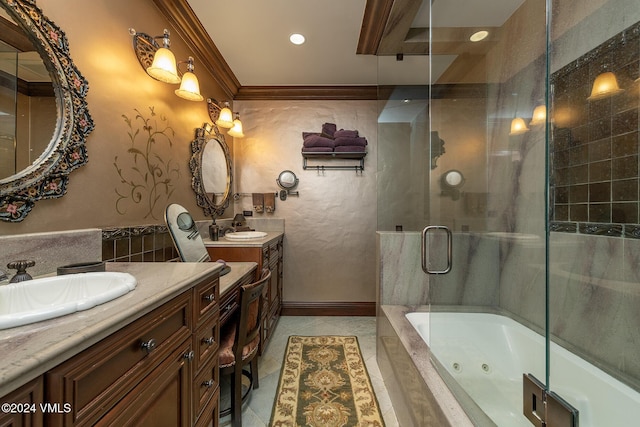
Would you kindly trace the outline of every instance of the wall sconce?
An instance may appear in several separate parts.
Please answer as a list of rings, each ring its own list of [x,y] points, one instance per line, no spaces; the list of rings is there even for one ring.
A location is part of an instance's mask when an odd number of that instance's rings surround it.
[[[532,119],[529,124],[529,126],[536,126],[541,125],[545,123],[547,114],[546,109],[546,105],[542,104],[537,106],[536,106],[534,110],[532,115]],[[513,128],[513,123],[512,126]]]
[[[129,32],[133,38],[133,49],[140,64],[150,77],[163,82],[173,84],[181,83],[181,87],[174,93],[184,99],[195,101],[200,101],[204,98],[199,94],[199,83],[194,73],[193,58],[191,57],[186,61],[176,62],[174,54],[170,50],[170,44],[169,31],[165,28],[162,36],[152,37],[145,33],[140,33],[130,27]],[[181,78],[178,72],[178,64],[187,63],[187,70]],[[163,47],[159,46],[155,39],[162,39]]]
[[[514,112],[514,117],[511,122],[510,131],[509,136],[514,136],[523,134],[529,131],[529,129],[522,118],[518,117],[517,116],[518,98],[518,94],[514,92],[513,96],[516,98]]]
[[[189,56],[187,63],[187,71],[183,74],[180,88],[175,91],[175,94],[181,98],[193,101],[202,101],[204,98],[200,93],[198,80],[196,76],[193,72],[194,68],[193,62],[193,58]]]
[[[222,109],[215,99],[209,98],[207,99],[208,113],[211,120],[213,122],[219,127],[229,128],[227,134],[235,138],[244,138],[242,123],[239,118],[239,113],[235,112],[235,119],[233,119],[233,114],[229,107],[229,103],[225,101],[224,104],[225,105]]]
[[[591,95],[587,98],[589,101],[601,99],[615,95],[625,91],[619,87],[615,74],[611,72],[605,72],[598,75],[595,80],[592,88]]]
[[[243,138],[244,136],[243,132],[242,123],[239,118],[239,113],[235,112],[235,118],[233,121],[233,126],[227,133],[231,136],[235,138]]]
[[[233,115],[229,107],[229,103],[225,101],[223,108],[219,109],[219,114],[218,118],[215,123],[220,127],[229,129],[233,127],[234,123],[233,122]]]
[[[512,119],[511,124],[509,136],[514,136],[523,134],[529,131],[530,130],[527,126],[522,118],[516,117]]]

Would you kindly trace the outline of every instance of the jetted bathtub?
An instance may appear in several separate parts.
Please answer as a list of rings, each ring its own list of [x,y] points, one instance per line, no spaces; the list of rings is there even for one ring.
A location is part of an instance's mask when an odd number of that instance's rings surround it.
[[[464,390],[499,427],[528,427],[532,425],[522,414],[522,373],[530,373],[543,382],[545,378],[545,338],[508,317],[488,313],[412,312],[405,315],[432,351],[438,361]],[[611,376],[556,344],[551,343],[550,381],[551,389],[579,410],[579,427],[606,427],[629,426],[630,420],[640,420],[640,394]]]

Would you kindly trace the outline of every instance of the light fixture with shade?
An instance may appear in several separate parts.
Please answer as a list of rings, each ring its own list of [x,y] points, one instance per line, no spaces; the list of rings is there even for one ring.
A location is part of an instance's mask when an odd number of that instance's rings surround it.
[[[193,62],[193,58],[189,57],[187,64],[187,71],[183,74],[180,88],[175,91],[175,94],[181,98],[193,101],[202,101],[204,98],[200,93],[198,80],[196,76],[193,72],[194,68]]]
[[[592,89],[591,94],[587,99],[590,101],[602,99],[612,96],[617,95],[625,90],[619,87],[616,76],[613,72],[604,72],[599,74],[594,81]]]
[[[199,91],[199,83],[196,76],[193,72],[194,68],[192,56],[186,61],[176,62],[175,56],[170,49],[169,31],[166,28],[162,36],[151,37],[147,34],[138,32],[134,29],[130,27],[129,32],[133,38],[133,46],[135,54],[140,64],[150,77],[163,82],[173,84],[181,83],[180,88],[174,92],[182,98],[193,101],[202,101],[203,98]],[[181,78],[178,68],[178,64],[187,64],[187,70]],[[162,39],[163,46],[161,48],[155,40]]]
[[[233,119],[233,114],[229,107],[229,103],[225,101],[224,103],[224,107],[220,110],[218,119],[215,122],[217,126],[229,129],[234,126]]]
[[[227,133],[231,136],[235,138],[244,138],[242,123],[239,118],[239,113],[235,112],[235,118],[233,121],[233,126]]]
[[[529,126],[536,126],[544,124],[547,116],[546,105],[542,104],[537,106],[536,106],[534,110],[533,111],[532,118],[529,124]]]
[[[175,57],[170,48],[169,30],[165,29],[163,35],[152,37],[145,33],[138,33],[135,29],[131,28],[128,30],[133,37],[133,46],[137,57],[141,65],[148,75],[155,79],[166,83],[175,84],[180,83],[181,79],[177,71],[177,65]],[[162,39],[162,47],[159,46],[155,39]]]
[[[518,117],[515,117],[511,122],[510,132],[509,135],[512,136],[520,135],[525,133],[529,131],[530,130],[523,119]]]
[[[514,111],[514,117],[511,122],[509,137],[510,136],[522,135],[530,130],[525,123],[524,119],[517,117],[517,108],[518,104],[517,99],[518,95],[519,94],[515,93],[513,94],[516,99]]]

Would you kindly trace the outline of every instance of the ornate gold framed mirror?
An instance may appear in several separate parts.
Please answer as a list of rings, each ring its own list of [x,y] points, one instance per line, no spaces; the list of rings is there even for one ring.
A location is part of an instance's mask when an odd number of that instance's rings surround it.
[[[17,30],[21,30],[32,43],[49,73],[55,95],[57,118],[54,129],[49,141],[41,141],[42,152],[34,154],[35,159],[24,167],[19,166],[0,177],[0,220],[10,222],[21,222],[32,209],[36,201],[43,199],[58,198],[65,194],[70,172],[87,163],[85,140],[95,126],[87,108],[86,97],[89,85],[72,61],[69,51],[69,46],[65,33],[56,25],[46,17],[33,1],[25,0],[0,0],[0,5],[8,19],[2,18],[9,23],[13,22]]]
[[[223,214],[225,210],[229,205],[233,179],[232,172],[230,152],[223,136],[216,125],[207,125],[197,129],[195,138],[191,143],[192,156],[189,163],[192,174],[192,187],[196,195],[197,206],[202,207],[206,216],[217,217]]]

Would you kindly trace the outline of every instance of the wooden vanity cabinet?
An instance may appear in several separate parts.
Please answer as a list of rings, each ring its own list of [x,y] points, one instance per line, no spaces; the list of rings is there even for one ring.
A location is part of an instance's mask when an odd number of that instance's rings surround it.
[[[260,246],[208,246],[207,250],[212,260],[222,259],[231,262],[257,262],[255,281],[259,276],[263,267],[268,266],[271,272],[271,279],[264,292],[265,307],[263,307],[263,315],[261,327],[261,336],[259,354],[263,353],[274,330],[282,308],[283,268],[284,251],[283,246],[283,235]],[[234,294],[221,302],[221,325],[238,307],[237,295]]]
[[[219,391],[218,362],[219,340],[219,278],[217,273],[203,280],[190,289],[46,373],[45,402],[71,403],[71,412],[45,414],[46,426],[81,426],[85,425],[190,426],[197,424],[217,426],[217,410]]]
[[[14,391],[0,399],[0,404],[19,404],[19,407],[12,408],[8,411],[0,411],[0,426],[5,427],[41,427],[43,424],[43,418],[40,406],[43,402],[43,381],[42,377],[38,377]],[[18,408],[22,411],[17,412]]]

